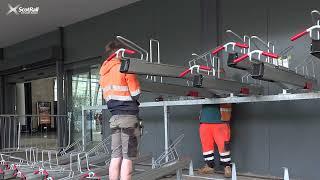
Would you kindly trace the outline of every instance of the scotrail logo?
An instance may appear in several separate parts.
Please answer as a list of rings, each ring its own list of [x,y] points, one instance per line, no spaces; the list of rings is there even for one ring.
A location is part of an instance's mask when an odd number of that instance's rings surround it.
[[[7,15],[13,14],[18,15],[34,15],[39,13],[39,7],[23,7],[19,4],[15,6],[13,6],[10,4],[8,4],[9,12],[8,10]]]

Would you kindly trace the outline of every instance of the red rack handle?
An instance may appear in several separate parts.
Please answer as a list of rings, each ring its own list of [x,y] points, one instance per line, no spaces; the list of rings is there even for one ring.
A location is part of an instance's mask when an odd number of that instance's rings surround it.
[[[89,177],[89,175],[90,174],[86,173],[82,175],[82,179],[83,178]]]
[[[181,73],[180,73],[178,77],[181,78],[185,76],[192,71],[189,69],[188,69],[186,70]]]
[[[212,55],[216,54],[221,51],[225,49],[225,47],[223,46],[221,46],[217,48],[211,52]]]
[[[106,63],[112,59],[116,57],[116,55],[118,54],[114,53],[110,55],[106,60],[103,65],[105,65],[105,63]],[[136,51],[128,49],[125,49],[124,52],[128,54],[135,54],[136,52]]]
[[[249,48],[249,45],[236,42],[235,45],[241,48],[247,48],[245,49]]]
[[[250,56],[247,54],[244,55],[238,58],[233,61],[234,63],[238,63],[248,58]]]
[[[266,56],[277,59],[279,58],[279,55],[277,54],[266,52],[262,52],[262,55]]]
[[[209,72],[212,68],[208,66],[200,65],[200,67],[199,68],[203,70],[208,70]]]
[[[22,173],[20,171],[21,177],[20,178],[24,180],[26,179],[26,176]],[[18,172],[16,172],[12,175],[15,177],[17,177],[18,176]]]
[[[185,76],[192,71],[191,70],[190,68],[188,69],[187,69],[181,73],[180,73],[178,77],[181,78]],[[200,64],[199,69],[206,70],[210,71],[212,68],[208,66],[201,65]]]
[[[197,91],[189,91],[187,94],[187,96],[198,97],[199,97],[199,92]]]
[[[133,50],[127,49],[126,48],[124,52],[128,54],[134,54],[137,53]]]
[[[45,169],[42,173],[46,176],[48,176],[49,175],[47,171]],[[39,170],[35,170],[34,173],[35,174],[39,174],[41,172]]]
[[[307,34],[308,32],[309,31],[305,30],[304,31],[297,34],[292,37],[291,36],[291,41],[294,41]]]
[[[110,55],[105,62],[105,63],[116,57],[116,54],[114,53]]]

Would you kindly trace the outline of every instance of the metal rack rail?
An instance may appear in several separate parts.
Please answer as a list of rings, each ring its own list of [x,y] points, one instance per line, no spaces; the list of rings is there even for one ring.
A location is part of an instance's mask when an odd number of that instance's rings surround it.
[[[217,94],[217,92],[207,90],[202,88],[198,88],[190,86],[185,86],[167,83],[156,82],[152,82],[148,80],[145,80],[139,79],[141,86],[141,90],[145,92],[159,93],[170,94],[170,95],[183,96],[192,95],[192,93],[195,93],[197,95],[195,96],[209,98],[214,97],[215,94]]]
[[[225,98],[199,99],[189,100],[169,101],[151,102],[144,102],[140,104],[140,108],[157,107],[163,107],[164,119],[164,132],[165,146],[165,150],[168,150],[169,146],[169,120],[170,106],[189,106],[193,105],[212,104],[235,103],[242,103],[263,102],[286,101],[299,100],[303,100],[320,99],[320,92],[312,92],[314,93],[284,94],[272,95],[262,96],[258,96],[238,97],[234,96]],[[105,104],[101,106],[90,106],[82,107],[82,127],[83,137],[85,137],[86,128],[85,117],[85,111],[94,110],[98,110],[109,109]],[[85,138],[81,141],[85,144]]]
[[[237,95],[261,95],[263,92],[263,87],[259,85],[242,83],[237,81],[228,80],[220,79],[213,79],[206,76],[200,75],[195,75],[193,83],[195,87],[203,87],[207,89],[223,90],[224,91],[233,93]]]

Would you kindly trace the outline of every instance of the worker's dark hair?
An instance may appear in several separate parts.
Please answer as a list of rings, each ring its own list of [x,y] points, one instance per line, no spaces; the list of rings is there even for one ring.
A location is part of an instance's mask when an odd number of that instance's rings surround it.
[[[126,47],[119,41],[120,40],[115,39],[111,41],[105,46],[106,55],[107,53],[108,57],[110,55],[119,49],[124,48]]]

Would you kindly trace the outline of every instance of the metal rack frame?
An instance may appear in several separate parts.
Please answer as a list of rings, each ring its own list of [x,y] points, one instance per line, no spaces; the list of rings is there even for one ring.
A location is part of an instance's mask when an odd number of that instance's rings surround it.
[[[166,64],[157,64],[143,61],[132,58],[128,59],[122,60],[120,71],[123,73],[132,73],[140,75],[163,76],[163,77],[182,78],[178,76],[180,72],[184,72],[187,68],[181,66],[177,66]],[[250,94],[258,94],[258,95],[262,93],[262,87],[255,85],[235,81],[231,80],[219,79],[215,79],[208,75],[204,72],[198,72],[206,79],[206,83],[203,83],[203,87],[206,87],[210,92],[219,91],[224,91],[228,93],[232,93],[239,94],[241,88],[246,88],[250,90]],[[185,77],[190,79],[193,81],[195,80],[192,78],[198,76],[193,74],[191,76]],[[193,86],[196,87],[198,86]]]
[[[287,94],[270,95],[264,96],[256,96],[240,97],[232,96],[234,97],[221,98],[203,99],[187,100],[171,101],[149,102],[144,102],[140,104],[140,108],[155,107],[163,107],[164,119],[164,132],[165,146],[165,150],[168,150],[169,146],[169,125],[170,127],[169,120],[170,106],[189,106],[193,105],[212,104],[235,103],[244,103],[263,102],[286,101],[299,100],[303,100],[320,99],[320,92],[313,92],[311,93]],[[86,106],[82,107],[82,134],[84,138],[86,128],[85,117],[85,111],[92,110],[100,110],[109,109],[105,104],[101,106]],[[82,140],[85,146],[85,139]]]
[[[243,59],[238,62],[234,62],[239,60],[243,57],[247,57],[249,56],[237,52],[235,53],[229,53],[227,64],[230,67],[235,68],[246,71],[250,74],[252,78],[265,81],[272,82],[280,83],[283,87],[289,88],[289,86],[295,86],[298,88],[311,90],[318,89],[318,85],[317,80],[313,77],[300,74],[294,71],[287,68],[258,60],[250,58],[250,61],[243,61]]]

